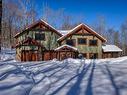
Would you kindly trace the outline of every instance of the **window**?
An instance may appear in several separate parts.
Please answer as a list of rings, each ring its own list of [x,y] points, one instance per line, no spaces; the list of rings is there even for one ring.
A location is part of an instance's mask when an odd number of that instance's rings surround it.
[[[86,38],[78,38],[78,44],[86,44]]]
[[[43,33],[35,33],[35,40],[45,40],[45,34]]]
[[[67,41],[66,39],[66,44],[71,46],[75,46],[75,40],[73,39],[68,39]]]
[[[89,45],[92,46],[97,46],[97,40],[89,40]]]
[[[94,59],[98,58],[98,53],[90,53],[89,57],[90,59]]]

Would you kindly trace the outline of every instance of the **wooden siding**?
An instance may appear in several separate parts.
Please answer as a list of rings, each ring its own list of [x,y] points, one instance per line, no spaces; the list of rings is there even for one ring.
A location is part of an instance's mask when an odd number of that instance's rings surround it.
[[[57,48],[58,46],[57,39],[60,37],[58,35],[50,31],[30,31],[27,33],[23,33],[19,38],[18,36],[18,40],[17,38],[18,42],[22,42],[20,41],[27,39],[25,38],[30,37],[34,39],[35,39],[35,33],[42,32],[45,34],[46,40],[39,40],[37,41],[44,45],[46,49],[52,49],[50,50]],[[49,46],[50,43],[50,48]]]
[[[115,58],[119,57],[119,52],[106,52],[104,53],[103,51],[103,58]]]
[[[25,30],[27,31],[21,33],[19,37],[18,35],[16,38],[17,44],[22,42],[24,40],[28,38],[29,37],[33,39],[35,39],[35,33],[44,33],[45,35],[45,40],[35,40],[38,42],[42,45],[48,50],[52,50],[58,47],[57,39],[61,36],[59,35],[55,32],[46,27],[41,24],[39,25],[38,23],[37,25],[28,30]],[[48,55],[51,56],[47,53],[45,53],[45,56],[44,56],[43,49],[39,49],[39,47],[35,45],[27,45],[21,44],[21,46],[16,47],[16,59],[21,61],[22,60],[26,61],[31,60],[39,60],[37,61],[41,60],[45,60],[50,59],[45,57],[46,56]],[[33,57],[31,57],[27,58],[27,54],[31,54],[29,55]],[[40,56],[41,58],[42,59],[38,59],[38,57],[36,56]],[[35,51],[39,52],[36,54],[34,51]],[[26,53],[24,52],[22,51],[26,51]],[[33,51],[33,52],[32,54],[31,51]]]
[[[57,59],[62,60],[69,58],[77,58],[77,52],[71,51],[58,51],[57,54]]]
[[[60,40],[57,41],[57,40],[61,35],[54,30],[48,27],[43,24],[37,23],[39,24],[34,25],[33,27],[28,29],[24,31],[19,35],[15,37],[16,39],[16,43],[20,43],[20,45],[16,47],[16,59],[20,60],[21,61],[36,61],[51,60],[55,58],[59,59],[57,60],[62,60],[68,58],[77,58],[78,56],[78,54],[83,54],[84,56],[85,57],[89,59],[89,58],[93,58],[93,55],[96,54],[96,58],[105,58],[118,57],[118,53],[110,53],[112,52],[107,53],[103,53],[102,50],[102,43],[106,41],[105,39],[98,34],[97,34],[87,27],[83,25],[82,25],[70,33],[65,37]],[[53,51],[60,45],[62,45],[66,44],[66,40],[68,40],[69,39],[74,39],[75,41],[75,46],[78,50],[79,51],[75,51],[71,49],[63,48],[57,51]],[[35,40],[36,42],[40,44],[41,45],[33,44],[22,44],[23,40],[27,39],[28,37]],[[35,38],[35,34],[38,33],[44,33],[45,35],[45,40],[36,40]],[[89,44],[89,40],[97,40],[97,45],[95,46],[90,46]],[[78,39],[81,38],[86,39],[86,44],[78,44]],[[40,46],[42,45],[43,47]]]
[[[72,36],[68,38],[62,42],[60,43],[63,44],[61,45],[66,44],[66,40],[69,39],[75,39],[76,41],[76,45],[74,46],[78,49],[79,53],[87,53],[88,57],[86,58],[89,58],[89,53],[98,53],[98,58],[102,58],[102,41],[96,37],[94,36],[88,36],[76,35],[72,35]],[[89,46],[89,40],[94,40],[92,39],[96,39],[98,43],[98,45],[96,46]],[[79,45],[78,42],[78,38],[85,38],[87,43],[84,45]]]

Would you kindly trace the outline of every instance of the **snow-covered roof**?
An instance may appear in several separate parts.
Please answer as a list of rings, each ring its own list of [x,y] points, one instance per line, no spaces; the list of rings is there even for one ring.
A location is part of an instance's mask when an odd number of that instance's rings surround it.
[[[118,47],[115,45],[104,45],[103,47],[102,45],[103,52],[121,52],[122,50]]]
[[[56,30],[63,35],[65,35],[71,30]]]
[[[65,38],[66,36],[67,38],[67,35],[71,34],[73,31],[82,26],[86,27],[87,28],[91,31],[93,32],[91,33],[93,33],[101,38],[102,40],[107,41],[106,39],[99,34],[97,33],[91,28],[87,25],[83,23],[82,23],[78,25],[74,28],[70,30],[64,35],[57,40],[59,41]]]
[[[63,35],[54,28],[54,27],[49,24],[44,20],[42,19],[40,19],[27,26],[22,30],[23,31],[18,33],[13,37],[16,37],[22,33],[26,31],[23,30],[31,29],[30,28],[39,23],[43,23],[47,26],[51,28],[53,30],[59,35],[61,36]]]
[[[72,49],[77,51],[78,49],[72,46],[68,45],[64,44],[66,45],[63,45],[55,49],[56,50],[58,50],[64,47],[68,47]]]
[[[80,24],[78,25],[74,28],[68,31],[68,33],[66,33],[66,34],[59,38],[57,39],[59,40],[66,36],[67,35],[72,31],[73,31],[80,26],[82,25]]]

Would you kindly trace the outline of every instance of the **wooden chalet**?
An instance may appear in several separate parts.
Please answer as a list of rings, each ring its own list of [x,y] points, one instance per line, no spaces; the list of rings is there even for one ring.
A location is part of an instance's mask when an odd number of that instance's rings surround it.
[[[113,48],[117,48],[117,51],[114,51],[113,49],[109,51],[106,50],[107,48],[108,47],[103,45],[107,40],[103,37],[97,33],[87,25],[85,24],[80,24],[74,28],[70,30],[57,30],[49,24],[43,20],[39,20],[24,28],[22,31],[15,35],[16,43],[16,56],[17,60],[24,61],[36,61],[51,60],[55,58],[59,60],[62,60],[68,58],[77,58],[78,56],[78,54],[82,54],[85,58],[105,58],[118,57],[119,52],[123,51],[122,50],[116,46],[112,47]]]
[[[53,50],[57,48],[58,46],[57,39],[62,36],[61,33],[60,33],[54,28],[46,22],[43,20],[39,20],[37,21],[32,24],[28,26],[19,33],[15,35],[16,41],[16,58],[21,61],[35,61],[46,60],[50,60],[54,58],[53,55]]]
[[[69,31],[69,32],[58,39],[58,42],[60,45],[67,44],[69,45],[77,48],[80,54],[82,54],[84,57],[89,59],[90,58],[102,58],[102,44],[106,42],[106,39],[97,33],[88,26],[84,24],[81,24],[77,26],[73,29]]]

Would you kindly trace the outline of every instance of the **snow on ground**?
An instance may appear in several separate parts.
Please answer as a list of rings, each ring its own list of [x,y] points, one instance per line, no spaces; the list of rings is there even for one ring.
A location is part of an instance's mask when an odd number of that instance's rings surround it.
[[[2,48],[2,51],[0,53],[0,62],[3,61],[16,61],[14,60],[15,58],[15,53],[16,53],[15,49],[6,48]]]
[[[127,57],[119,57],[121,58],[104,59],[94,60],[90,60],[72,59],[70,58],[62,61],[52,60],[48,61],[32,62],[18,62],[10,60],[1,60],[0,63],[0,95],[127,95]]]

